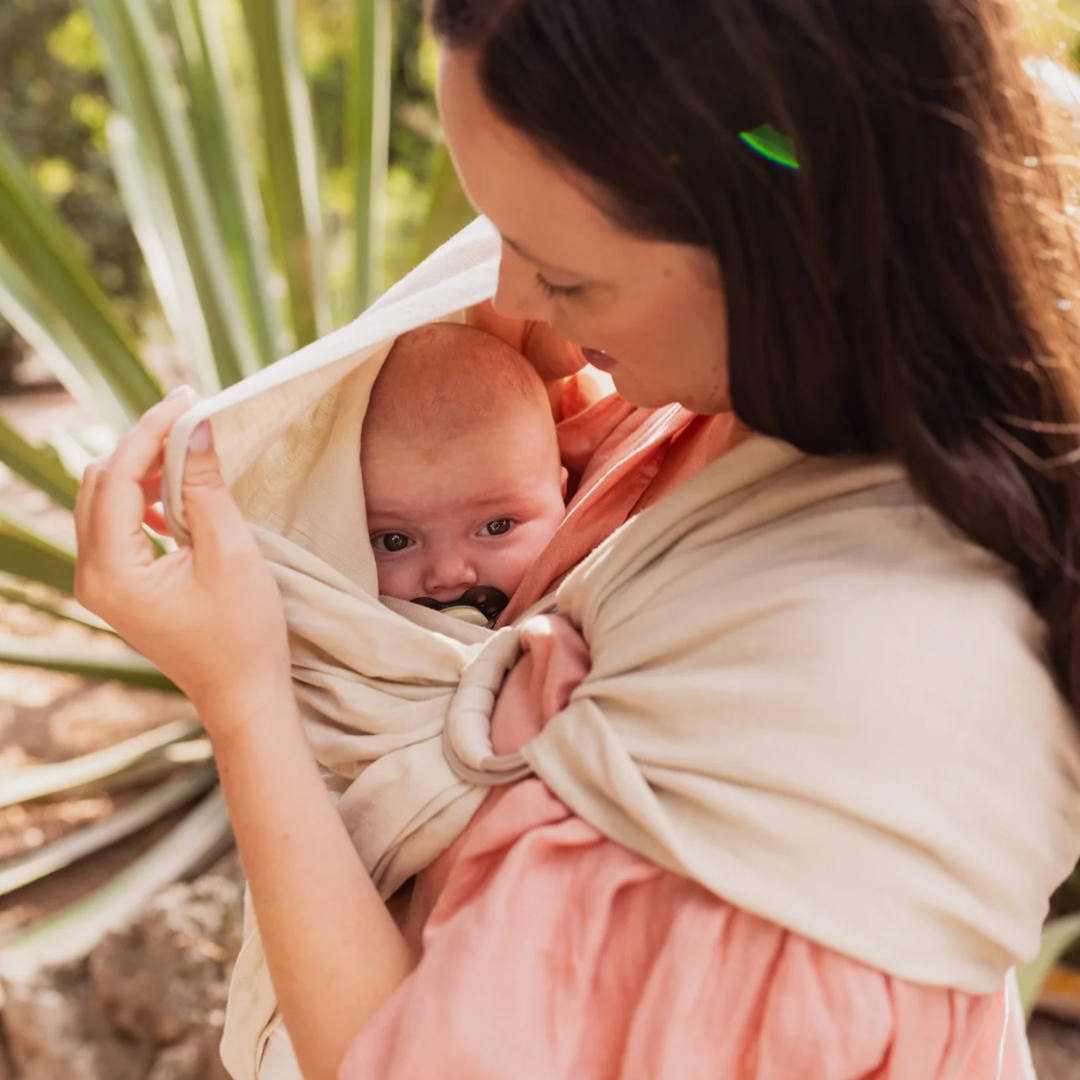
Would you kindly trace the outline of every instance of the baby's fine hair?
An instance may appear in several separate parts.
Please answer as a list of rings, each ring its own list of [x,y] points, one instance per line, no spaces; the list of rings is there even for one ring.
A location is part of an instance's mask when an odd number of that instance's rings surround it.
[[[483,331],[460,324],[436,322],[399,336],[374,383],[364,425],[365,437],[377,430],[402,438],[434,443],[490,422],[522,404],[534,406],[538,413],[554,423],[543,383],[527,359],[503,341]]]

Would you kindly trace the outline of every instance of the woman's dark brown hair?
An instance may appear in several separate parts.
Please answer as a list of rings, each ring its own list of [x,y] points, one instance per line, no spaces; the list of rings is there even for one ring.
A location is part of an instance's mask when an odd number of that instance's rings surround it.
[[[1052,665],[1076,712],[1080,712],[1080,472],[1072,366],[1078,339],[1071,308],[1078,286],[1064,204],[1033,89],[1021,67],[1009,0],[432,0],[433,26],[446,46],[476,51],[485,96],[507,121],[598,183],[608,214],[637,234],[709,248],[721,266],[729,316],[731,394],[736,412],[748,426],[816,454],[890,454],[902,461],[922,495],[962,532],[1012,565],[1049,628]],[[767,123],[794,139],[800,168],[792,171],[757,153],[738,136]]]

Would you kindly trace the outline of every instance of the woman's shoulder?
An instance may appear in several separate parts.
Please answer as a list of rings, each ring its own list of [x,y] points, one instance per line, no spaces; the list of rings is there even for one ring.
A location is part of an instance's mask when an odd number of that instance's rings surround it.
[[[689,514],[668,513],[666,545],[631,544],[620,556],[630,569],[622,574],[597,572],[579,583],[578,611],[593,654],[594,677],[664,670],[672,677],[706,679],[718,688],[737,672],[799,688],[805,708],[868,728],[927,724],[984,738],[993,733],[1053,745],[1066,756],[1075,753],[1074,723],[1049,671],[1045,630],[1009,567],[953,529],[915,493],[901,471],[889,463],[795,457],[751,484],[711,502],[701,498]]]

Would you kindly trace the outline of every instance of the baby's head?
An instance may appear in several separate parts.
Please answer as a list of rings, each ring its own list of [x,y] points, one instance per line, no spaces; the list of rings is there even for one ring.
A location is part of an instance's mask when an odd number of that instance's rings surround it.
[[[433,324],[401,336],[394,346],[375,383],[362,431],[362,469],[369,533],[376,560],[380,594],[407,600],[429,598],[443,605],[456,600],[472,586],[490,586],[512,595],[565,516],[565,472],[561,464],[553,418],[543,383],[525,358],[492,335],[458,324]]]

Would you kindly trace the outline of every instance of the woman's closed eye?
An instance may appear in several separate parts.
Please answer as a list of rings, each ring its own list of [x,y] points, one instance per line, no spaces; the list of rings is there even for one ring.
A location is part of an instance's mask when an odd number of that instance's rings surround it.
[[[478,535],[493,537],[503,536],[509,533],[513,527],[514,521],[509,518],[502,518],[490,521],[481,528]]]
[[[395,554],[405,550],[414,545],[414,541],[404,533],[398,532],[387,532],[370,537],[370,543],[376,552],[384,554]]]
[[[568,299],[580,296],[584,290],[584,286],[579,284],[575,285],[558,285],[548,280],[540,270],[536,272],[536,283],[548,297]]]

